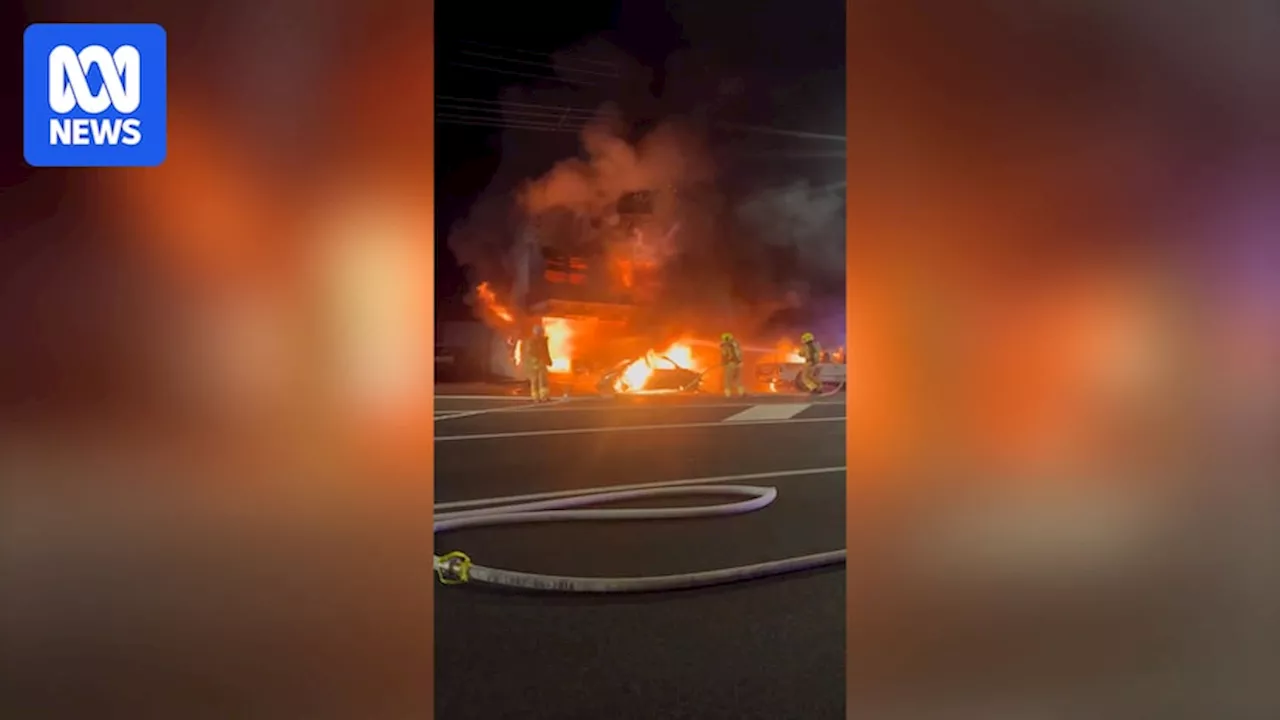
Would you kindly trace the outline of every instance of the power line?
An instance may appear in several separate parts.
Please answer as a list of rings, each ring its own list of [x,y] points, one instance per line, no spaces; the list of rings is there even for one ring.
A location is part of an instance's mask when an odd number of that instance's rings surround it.
[[[435,116],[437,124],[477,127],[513,130],[525,130],[547,132],[556,132],[574,134],[578,134],[582,128],[575,126],[559,126],[547,124],[529,123],[515,123],[484,119],[475,119],[464,116],[458,116],[443,114]]]
[[[456,39],[453,41],[463,45],[484,48],[490,50],[503,52],[547,57],[553,54],[552,52],[536,51],[506,47],[465,39]],[[574,62],[593,64],[617,71],[618,67],[616,63],[609,61],[596,60],[588,58],[574,58]]]
[[[552,124],[559,129],[568,126],[581,127],[595,118],[596,111],[572,107],[513,102],[451,96],[436,96],[436,109],[452,113],[456,116],[466,115],[473,119],[506,122],[539,123]]]
[[[437,109],[477,113],[502,116],[522,116],[560,122],[570,119],[589,121],[596,116],[596,112],[567,107],[552,107],[526,109],[511,105],[483,105],[437,99],[435,105]]]
[[[803,131],[781,129],[769,126],[757,126],[726,123],[719,123],[722,127],[750,132],[800,138],[845,142],[847,138],[843,135],[828,134]]]
[[[564,129],[576,132],[596,117],[598,111],[574,106],[486,99],[447,95],[436,95],[436,108],[453,114],[448,117],[460,120],[504,124],[517,123],[525,126],[541,124],[547,129]],[[844,149],[806,151],[767,151],[734,153],[740,157],[749,158],[802,159],[839,159],[847,157]],[[723,127],[770,134],[827,140],[846,141],[844,136],[781,129],[765,126],[752,126],[721,123]]]
[[[502,111],[497,109],[471,108],[463,106],[455,106],[436,104],[437,111],[451,112],[455,114],[462,113],[474,116],[480,119],[485,119],[505,121],[510,120],[515,121],[552,123],[562,127],[566,122],[585,124],[591,121],[591,117],[572,116],[565,114],[551,114],[539,112],[534,113],[517,111],[512,112]]]
[[[437,113],[437,117],[446,117],[461,120],[501,124],[537,125],[553,128],[583,127],[580,125],[568,125],[558,122],[535,118],[511,118],[495,117],[454,112]]]
[[[530,115],[514,113],[476,113],[467,108],[447,108],[437,108],[448,114],[458,116],[465,115],[471,118],[496,122],[540,123],[562,127],[571,126],[582,127],[590,123],[590,118],[560,116]]]
[[[447,125],[494,129],[498,129],[510,131],[524,131],[559,133],[574,135],[579,134],[575,131],[570,129],[559,129],[551,127],[512,125],[498,125],[481,123],[467,122],[449,119],[437,119],[437,125]]]

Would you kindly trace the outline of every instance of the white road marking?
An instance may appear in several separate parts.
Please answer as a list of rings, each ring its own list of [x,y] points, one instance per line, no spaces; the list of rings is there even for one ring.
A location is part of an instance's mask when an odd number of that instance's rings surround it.
[[[434,399],[441,400],[465,400],[488,401],[519,402],[528,402],[530,398],[526,395],[436,395]]]
[[[535,404],[528,400],[526,405],[498,407],[473,410],[451,411],[436,411],[434,417],[436,421],[462,418],[497,413],[523,413],[532,412],[540,409],[544,409],[549,405],[557,405],[570,402],[573,398],[564,397],[550,400],[546,405]]]
[[[748,408],[763,404],[758,402],[736,402],[636,404],[625,403],[577,404],[565,408],[562,402],[553,402],[546,404],[531,404],[524,406],[495,408],[435,410],[435,418],[446,419],[454,417],[465,417],[499,411],[513,411],[519,408],[520,413],[611,412],[646,411],[652,412],[697,410],[702,409]],[[844,405],[844,400],[817,400],[807,405]],[[583,401],[598,400],[597,398],[582,398]]]
[[[471,417],[501,410],[512,410],[515,408],[501,408],[477,410],[457,411],[437,411],[434,416],[435,421]]]
[[[806,404],[770,404],[754,405],[723,420],[723,422],[745,422],[765,420],[788,420],[794,418],[812,405]]]
[[[652,405],[641,403],[601,401],[594,397],[578,398],[583,401],[597,401],[597,405],[574,405],[570,407],[557,407],[557,404],[541,405],[529,405],[523,413],[603,413],[607,411],[632,411],[697,410],[701,407],[715,407],[720,410],[726,407],[752,407],[758,405],[774,405],[767,402],[683,402],[661,402]],[[479,413],[480,410],[436,410],[435,415],[453,415],[459,413]],[[845,400],[815,400],[808,405],[845,405]],[[495,410],[493,406],[483,410]]]
[[[707,422],[606,426],[494,433],[435,436],[435,442],[478,440],[560,435],[619,432],[673,429],[712,428],[736,427],[795,423],[844,422],[846,418],[842,416],[827,418],[793,418],[785,420],[749,420],[728,424],[721,421]]]
[[[585,495],[597,493],[706,484],[725,483],[776,478],[843,473],[847,471],[847,466],[833,466],[829,467],[814,468],[696,478],[635,484],[624,484],[502,497],[464,500],[434,504],[435,511],[480,507]]]
[[[435,420],[452,420],[460,418],[473,418],[477,415],[491,415],[495,413],[532,413],[536,411],[546,409],[550,405],[562,405],[572,401],[573,397],[557,397],[543,405],[534,404],[531,400],[526,400],[526,405],[509,405],[505,407],[485,407],[479,410],[435,410]]]

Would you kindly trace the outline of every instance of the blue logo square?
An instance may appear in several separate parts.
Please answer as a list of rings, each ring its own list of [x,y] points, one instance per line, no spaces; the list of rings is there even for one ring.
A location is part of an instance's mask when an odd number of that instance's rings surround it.
[[[31,24],[24,33],[24,156],[33,167],[148,167],[160,165],[167,155],[167,34],[158,24]]]

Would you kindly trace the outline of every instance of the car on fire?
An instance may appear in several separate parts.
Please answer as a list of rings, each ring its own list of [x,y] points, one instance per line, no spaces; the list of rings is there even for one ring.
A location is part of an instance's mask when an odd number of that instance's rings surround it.
[[[772,362],[757,364],[755,373],[756,381],[763,387],[772,392],[797,390],[804,391],[800,373],[804,366],[801,362]],[[829,392],[844,388],[846,380],[846,363],[828,363],[817,364],[817,378],[823,390]]]
[[[698,390],[703,374],[686,368],[664,355],[652,355],[646,357],[629,359],[620,362],[603,374],[597,385],[597,390],[604,395],[611,395],[619,393],[663,393],[694,392]],[[644,362],[648,369],[641,387],[632,387],[628,381],[628,371],[639,362]]]

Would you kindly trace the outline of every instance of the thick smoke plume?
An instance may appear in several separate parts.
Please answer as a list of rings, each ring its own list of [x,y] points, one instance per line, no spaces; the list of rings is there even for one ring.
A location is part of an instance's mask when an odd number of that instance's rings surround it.
[[[714,180],[714,168],[697,134],[673,122],[663,124],[643,136],[633,145],[620,135],[626,128],[619,118],[603,113],[596,121],[587,125],[580,140],[587,159],[574,158],[560,162],[543,176],[527,184],[521,192],[521,203],[528,212],[535,215],[554,209],[565,209],[586,217],[605,220],[616,202],[628,193],[652,189],[686,190]]]
[[[814,187],[804,179],[783,187],[764,189],[749,196],[736,206],[737,219],[745,226],[756,229],[762,241],[774,247],[794,248],[801,277],[816,285],[815,290],[821,294],[843,292],[845,271],[845,187],[843,183],[832,186]]]
[[[487,280],[499,288],[510,287],[512,249],[526,226],[536,226],[540,243],[566,250],[626,234],[617,209],[634,193],[651,191],[651,205],[642,231],[629,237],[631,251],[656,269],[661,289],[652,306],[651,324],[677,326],[692,332],[717,333],[730,325],[745,334],[764,329],[790,311],[813,305],[815,295],[829,295],[835,313],[842,306],[844,265],[843,186],[815,187],[804,181],[772,186],[763,180],[753,185],[759,189],[727,195],[718,179],[717,150],[704,122],[693,116],[666,119],[641,130],[627,121],[622,108],[603,103],[578,135],[578,156],[566,156],[541,175],[512,184],[510,177],[495,179],[495,187],[449,235],[448,244],[460,262],[471,270],[473,284]],[[521,103],[538,99],[526,89],[518,95]]]
[[[716,164],[702,134],[694,124],[671,119],[630,140],[631,131],[614,110],[606,108],[581,133],[581,155],[560,161],[546,173],[522,184],[514,193],[490,196],[449,236],[450,248],[473,272],[477,281],[511,276],[507,260],[525,222],[536,225],[542,244],[570,249],[619,232],[618,203],[634,192],[653,191],[652,208],[643,233],[632,236],[632,247],[657,268],[662,289],[653,308],[655,317],[693,331],[712,333],[729,323],[747,333],[763,327],[780,311],[806,305],[814,294],[843,295],[844,240],[842,188],[816,188],[803,181],[779,188],[767,188],[739,199],[724,197],[716,185]]]

